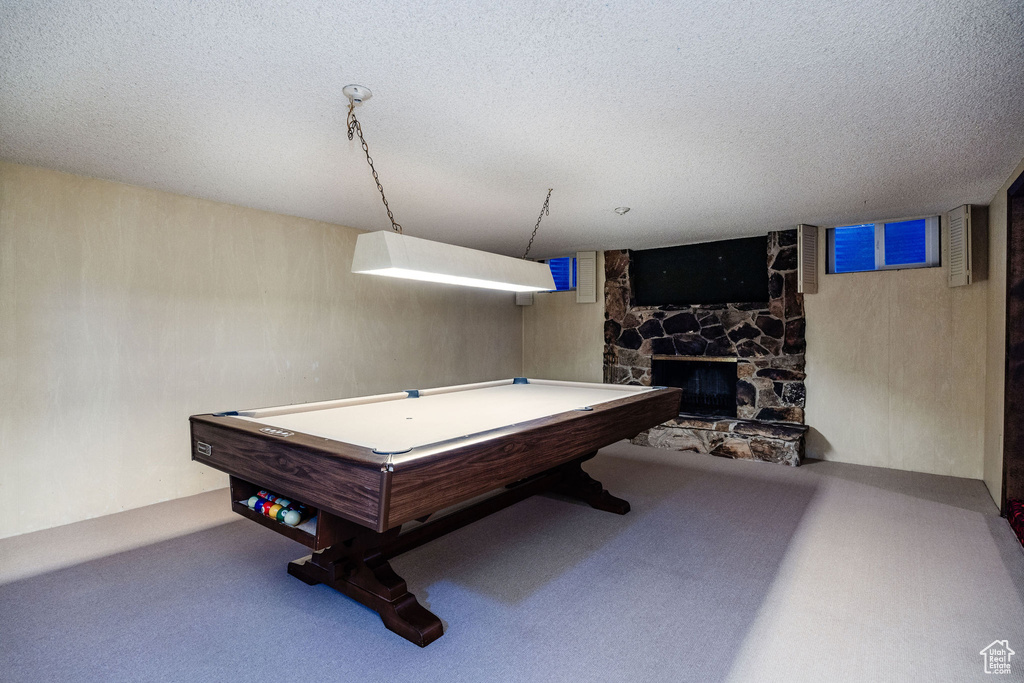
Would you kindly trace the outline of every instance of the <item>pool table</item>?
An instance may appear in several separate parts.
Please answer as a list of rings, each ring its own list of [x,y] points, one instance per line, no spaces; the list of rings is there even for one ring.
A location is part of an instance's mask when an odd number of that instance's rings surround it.
[[[596,450],[677,416],[680,389],[515,378],[496,381],[269,408],[195,415],[190,418],[192,459],[229,474],[234,511],[308,546],[314,554],[290,563],[288,573],[311,585],[324,583],[378,612],[387,628],[423,647],[443,634],[441,620],[420,605],[388,563],[388,559],[544,490],[581,500],[598,509],[625,515],[630,504],[610,494],[580,467]],[[299,527],[285,525],[251,510],[244,502],[262,488],[310,506],[316,517]]]

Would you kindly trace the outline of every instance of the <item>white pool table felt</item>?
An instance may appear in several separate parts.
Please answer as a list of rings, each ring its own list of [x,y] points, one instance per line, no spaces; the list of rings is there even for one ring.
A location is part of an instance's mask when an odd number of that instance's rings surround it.
[[[417,447],[433,444],[628,397],[651,389],[646,387],[573,383],[548,383],[512,384],[510,380],[505,384],[427,395],[416,398],[401,398],[333,407],[319,407],[311,403],[309,410],[295,405],[295,411],[262,416],[263,412],[276,412],[276,408],[240,414],[239,417],[272,427],[298,432],[370,448],[382,453],[399,453]]]

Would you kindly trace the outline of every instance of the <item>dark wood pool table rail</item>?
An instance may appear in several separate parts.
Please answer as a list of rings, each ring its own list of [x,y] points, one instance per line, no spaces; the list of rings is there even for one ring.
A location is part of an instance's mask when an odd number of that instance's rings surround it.
[[[192,459],[380,532],[597,450],[678,415],[680,389],[660,388],[595,405],[588,411],[568,411],[467,437],[413,449],[400,455],[382,455],[363,447],[292,431],[285,437],[261,431],[261,424],[221,413],[191,416]]]
[[[677,416],[680,390],[671,388],[631,395],[612,402],[594,405],[590,411],[571,411],[488,432],[478,441],[471,437],[441,453],[420,448],[394,457],[389,504],[384,507],[384,528],[390,528],[564,463],[624,439],[631,438],[643,430]]]

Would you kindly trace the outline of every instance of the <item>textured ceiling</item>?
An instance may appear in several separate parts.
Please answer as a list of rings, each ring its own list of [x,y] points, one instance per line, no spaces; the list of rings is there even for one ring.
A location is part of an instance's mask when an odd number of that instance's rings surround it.
[[[532,253],[544,257],[575,249],[659,246],[759,234],[803,222],[824,225],[944,211],[964,202],[987,203],[1024,155],[1024,4],[1019,0],[718,1],[566,3],[429,0],[401,3],[195,1],[71,2],[0,0],[0,158],[371,230],[389,225],[361,151],[345,137],[343,85],[357,82],[375,93],[357,112],[397,219],[411,235],[519,255],[525,247],[548,187],[556,188]],[[619,205],[633,208],[621,217],[612,211]]]

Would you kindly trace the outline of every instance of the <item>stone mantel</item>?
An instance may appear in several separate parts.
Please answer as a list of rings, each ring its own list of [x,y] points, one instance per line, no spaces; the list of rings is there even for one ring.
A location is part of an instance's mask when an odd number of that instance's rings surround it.
[[[723,356],[698,356],[678,355],[654,354],[651,359],[656,360],[692,361],[717,362],[738,362],[737,357]]]

